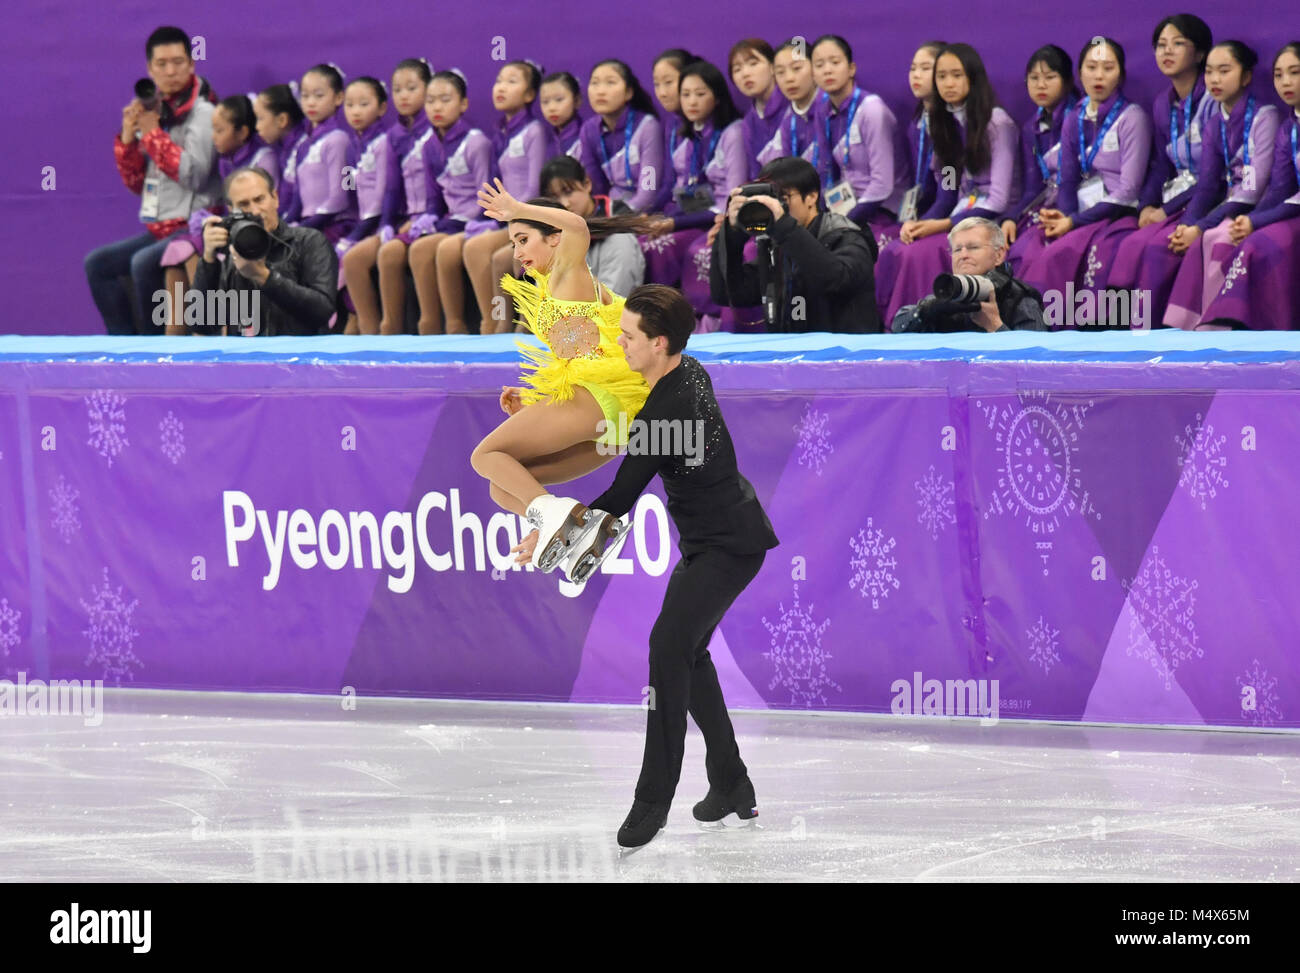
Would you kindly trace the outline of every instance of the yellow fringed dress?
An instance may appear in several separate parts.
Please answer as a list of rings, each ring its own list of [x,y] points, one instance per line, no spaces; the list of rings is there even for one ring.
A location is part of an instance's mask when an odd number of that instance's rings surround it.
[[[610,292],[612,303],[601,304],[598,283],[595,301],[560,300],[551,296],[547,274],[532,268],[526,270],[536,283],[536,287],[507,275],[502,280],[502,289],[512,297],[523,323],[545,344],[542,350],[516,340],[524,360],[521,399],[524,404],[568,401],[577,386],[589,389],[606,418],[606,432],[594,440],[607,445],[626,445],[626,428],[642,407],[650,390],[642,376],[630,368],[619,342],[619,320],[626,299]],[[557,353],[557,347],[573,357],[564,357]],[[626,419],[620,424],[620,413],[626,413]]]

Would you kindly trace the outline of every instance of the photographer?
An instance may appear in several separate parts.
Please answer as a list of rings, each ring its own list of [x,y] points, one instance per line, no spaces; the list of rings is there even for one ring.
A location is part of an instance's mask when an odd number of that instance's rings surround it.
[[[164,277],[159,261],[171,235],[186,228],[191,213],[209,206],[218,198],[219,184],[212,126],[215,99],[206,82],[195,74],[188,35],[177,27],[159,27],[146,41],[147,77],[136,83],[136,97],[123,109],[120,133],[115,137],[114,154],[119,173],[128,190],[141,197],[139,218],[148,231],[95,249],[85,257],[84,267],[94,301],[109,334],[134,334],[136,329],[130,295],[120,278],[131,275],[137,299],[144,307],[143,321],[149,322],[148,304],[163,287]]]
[[[225,218],[213,216],[204,222],[203,253],[192,288],[201,292],[260,291],[257,319],[247,333],[270,335],[312,335],[324,329],[335,311],[339,257],[319,230],[282,223],[278,216],[279,199],[272,176],[261,167],[241,167],[231,172],[226,181],[226,195],[232,212]],[[218,263],[218,252],[224,252],[224,263]]]
[[[880,332],[882,328],[874,293],[875,244],[871,236],[843,215],[820,211],[820,182],[816,168],[802,158],[785,157],[768,162],[758,174],[759,183],[738,187],[731,192],[727,212],[713,243],[710,277],[711,300],[722,306],[742,307],[765,306],[768,332]],[[743,253],[749,235],[758,236],[759,260],[746,263]],[[762,183],[770,184],[773,193],[762,192]]]
[[[996,223],[980,217],[971,217],[960,221],[948,234],[954,273],[941,275],[935,281],[934,293],[915,304],[900,308],[891,324],[894,332],[950,333],[955,332],[994,332],[1016,330],[1046,330],[1041,296],[1037,290],[1014,278],[1010,267],[1005,261],[1007,250],[1005,235]]]

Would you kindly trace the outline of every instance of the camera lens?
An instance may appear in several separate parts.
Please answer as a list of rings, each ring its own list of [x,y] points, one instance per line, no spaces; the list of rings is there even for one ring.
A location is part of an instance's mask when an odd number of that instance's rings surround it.
[[[229,230],[230,243],[242,258],[256,261],[266,256],[270,248],[270,236],[261,224],[250,219],[239,219],[233,223]]]

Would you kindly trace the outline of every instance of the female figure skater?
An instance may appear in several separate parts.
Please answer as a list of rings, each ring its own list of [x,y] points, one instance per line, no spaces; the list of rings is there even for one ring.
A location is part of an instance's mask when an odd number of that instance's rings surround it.
[[[1163,323],[1187,329],[1239,328],[1292,330],[1300,313],[1300,274],[1294,272],[1300,248],[1300,40],[1286,44],[1273,59],[1274,87],[1286,108],[1275,136],[1266,192],[1251,211],[1234,216],[1192,244],[1202,248],[1201,275],[1190,252],[1178,274]],[[1232,117],[1226,121],[1230,147],[1237,145]],[[1252,159],[1263,160],[1264,146],[1253,144]],[[1232,168],[1235,175],[1245,153],[1234,157]],[[1229,197],[1242,195],[1243,185]],[[1215,138],[1212,124],[1208,138]],[[1256,174],[1256,189],[1262,184]]]
[[[614,447],[626,444],[620,433],[639,411],[649,390],[644,379],[630,369],[617,337],[623,301],[594,279],[585,263],[590,237],[587,221],[551,199],[518,202],[497,179],[494,186],[484,183],[478,199],[487,217],[506,222],[514,254],[533,281],[531,285],[507,276],[501,285],[512,295],[527,325],[545,343],[542,349],[519,343],[529,373],[522,378],[527,388],[505,387],[499,402],[509,417],[479,443],[470,457],[474,470],[490,481],[491,498],[502,508],[527,518],[539,530],[537,564],[545,572],[557,566],[573,536],[592,522],[585,507],[572,499],[551,496],[543,486],[577,479],[604,464],[613,454],[600,452],[598,445]],[[592,544],[600,544],[613,534],[616,521],[597,512]]]

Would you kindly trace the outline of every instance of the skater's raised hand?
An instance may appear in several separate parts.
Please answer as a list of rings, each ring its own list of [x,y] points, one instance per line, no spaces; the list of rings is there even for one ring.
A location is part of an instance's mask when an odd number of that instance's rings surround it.
[[[511,553],[518,553],[515,562],[522,565],[530,563],[538,541],[539,535],[539,531],[535,529],[529,534],[517,545],[511,549]]]
[[[513,415],[523,408],[523,404],[521,400],[521,389],[516,387],[503,386],[503,390],[500,397],[500,406],[507,415]]]
[[[486,216],[506,223],[515,217],[521,203],[508,193],[499,178],[494,180],[495,186],[485,182],[478,193],[478,203],[484,210]]]

